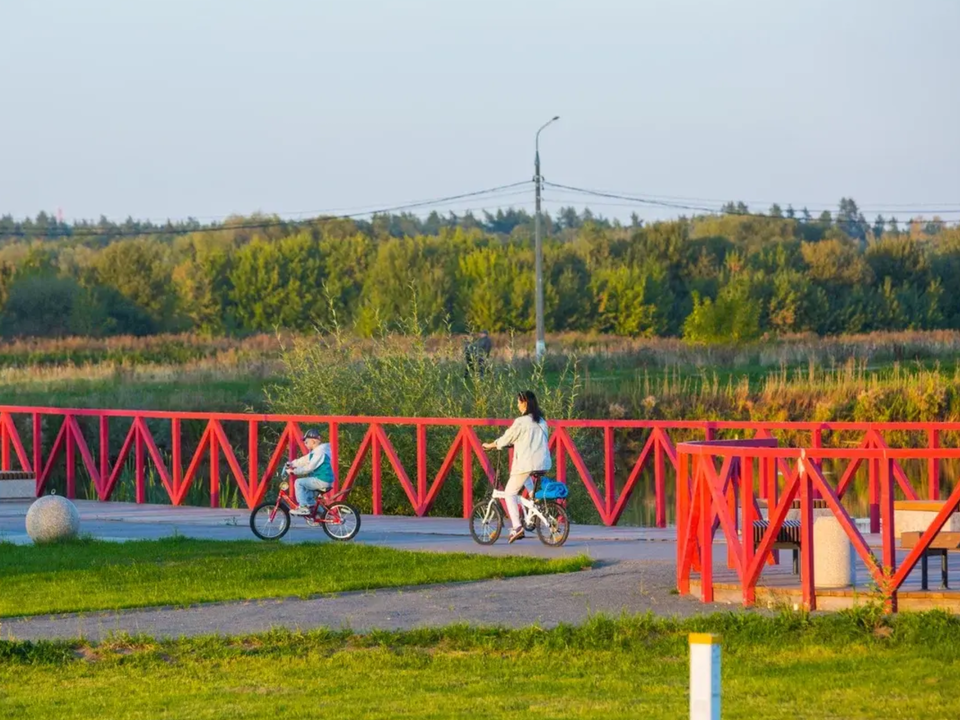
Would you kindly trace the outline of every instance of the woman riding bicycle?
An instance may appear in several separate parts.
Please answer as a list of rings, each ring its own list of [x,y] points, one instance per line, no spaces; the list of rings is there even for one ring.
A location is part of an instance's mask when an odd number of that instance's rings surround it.
[[[520,517],[518,494],[532,473],[549,471],[552,466],[549,450],[549,437],[547,424],[540,410],[537,399],[532,391],[526,390],[518,393],[517,402],[520,415],[506,432],[494,442],[482,444],[484,449],[501,449],[513,445],[514,453],[509,479],[504,491],[506,495],[505,499],[512,529],[508,540],[509,544],[524,537],[524,530]]]

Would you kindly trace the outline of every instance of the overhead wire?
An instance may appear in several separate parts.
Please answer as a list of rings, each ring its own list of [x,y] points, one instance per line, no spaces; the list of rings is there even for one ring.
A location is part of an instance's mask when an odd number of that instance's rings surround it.
[[[267,229],[276,227],[294,228],[332,219],[358,219],[428,209],[437,210],[456,203],[460,212],[483,211],[502,209],[504,200],[527,194],[535,181],[525,180],[469,192],[384,206],[358,206],[315,211],[307,218],[294,219],[275,215],[261,219],[233,222],[226,218],[210,224],[199,224],[190,219],[173,224],[170,220],[134,228],[106,228],[88,225],[58,226],[39,232],[20,229],[0,230],[0,238],[27,237],[55,239],[93,237],[111,238],[134,237],[152,234],[170,235]],[[747,210],[729,213],[729,200],[716,207],[705,203],[721,204],[719,200],[700,199],[675,196],[617,192],[576,186],[543,180],[543,188],[557,191],[559,198],[544,196],[543,203],[551,205],[569,204],[585,197],[603,199],[590,203],[595,206],[676,210],[713,215],[733,214],[747,217],[791,219],[785,215],[781,217]],[[879,210],[892,216],[898,213],[918,215],[960,215],[960,206],[952,207],[950,203],[916,203],[912,209],[909,204],[892,204]],[[945,225],[949,222],[941,217],[921,217],[920,222]],[[812,213],[809,222],[817,222],[817,215]],[[524,202],[520,205],[525,209],[530,203]],[[914,217],[902,221],[907,222],[919,219]],[[795,209],[793,219],[800,219]],[[932,205],[942,206],[933,210]]]
[[[362,207],[356,212],[339,214],[332,211],[318,211],[313,217],[306,219],[293,219],[275,218],[227,224],[227,219],[215,224],[203,225],[188,224],[184,221],[177,225],[170,224],[135,229],[90,227],[86,226],[62,228],[58,226],[42,232],[20,230],[0,230],[0,237],[70,238],[85,237],[135,237],[150,234],[177,235],[204,232],[216,232],[264,229],[275,227],[297,227],[328,219],[356,219],[431,207],[440,207],[457,202],[476,198],[491,199],[519,194],[522,187],[532,185],[532,179],[484,189],[426,200],[414,201],[383,207]]]
[[[693,211],[710,214],[729,214],[770,219],[776,217],[769,214],[746,211],[739,211],[735,213],[727,213],[723,207],[720,208],[686,203],[676,203],[643,196],[617,193],[580,187],[547,181],[544,181],[544,186],[582,195],[624,201],[637,206],[658,207]],[[916,215],[922,215],[928,213],[932,215],[951,215],[960,214],[960,208],[920,209],[911,212]],[[948,221],[941,218],[923,218],[923,222],[947,225]],[[909,210],[900,210],[901,213],[910,214]],[[816,221],[816,217],[812,217],[810,221]],[[784,219],[791,219],[784,216]]]

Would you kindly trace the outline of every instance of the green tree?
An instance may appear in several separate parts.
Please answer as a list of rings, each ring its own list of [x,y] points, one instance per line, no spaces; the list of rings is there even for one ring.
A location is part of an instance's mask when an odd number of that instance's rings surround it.
[[[91,296],[72,278],[43,275],[26,275],[12,284],[0,320],[0,330],[5,337],[31,336],[62,337],[77,335],[101,335],[104,324],[104,313]]]
[[[684,324],[684,339],[689,342],[701,344],[711,344],[727,342],[740,343],[752,341],[760,337],[760,303],[750,297],[750,283],[742,275],[723,286],[716,299],[702,298],[695,294],[693,300],[693,310]]]
[[[663,332],[667,323],[667,315],[672,304],[672,295],[669,289],[666,270],[661,265],[651,262],[642,267],[622,266],[605,270],[597,274],[594,284],[598,318],[598,330],[626,336],[654,336]]]
[[[95,264],[96,279],[99,283],[113,288],[147,314],[158,328],[175,329],[179,326],[174,313],[176,306],[176,294],[173,288],[170,265],[168,261],[166,247],[152,239],[136,239],[112,243],[98,253]]]

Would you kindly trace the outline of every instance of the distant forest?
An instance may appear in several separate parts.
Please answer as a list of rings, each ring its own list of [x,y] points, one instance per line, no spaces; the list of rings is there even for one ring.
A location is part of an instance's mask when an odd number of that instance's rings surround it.
[[[389,214],[363,221],[329,218],[290,223],[271,216],[235,217],[213,228],[194,221],[161,225],[135,221],[62,223],[44,212],[28,221],[0,216],[0,332],[4,337],[133,334],[192,331],[215,335],[286,329],[300,331],[337,324],[365,336],[398,325],[414,309],[431,330],[529,331],[534,327],[533,217],[520,209],[479,215]],[[722,213],[644,224],[635,215],[628,225],[569,207],[545,219],[545,312],[548,332],[589,331],[627,336],[680,336],[693,342],[745,342],[770,334],[813,332],[823,335],[881,330],[960,328],[960,272],[960,229],[935,219],[902,222],[880,216],[868,222],[852,199],[843,198],[836,211],[817,215],[776,206],[759,215],[737,201],[726,204]]]

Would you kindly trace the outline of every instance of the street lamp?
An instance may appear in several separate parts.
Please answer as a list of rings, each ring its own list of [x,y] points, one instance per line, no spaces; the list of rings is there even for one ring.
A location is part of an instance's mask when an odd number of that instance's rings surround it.
[[[543,290],[543,272],[542,245],[540,225],[542,179],[540,170],[539,139],[540,133],[548,126],[559,119],[559,116],[555,116],[550,120],[540,127],[536,134],[535,173],[534,181],[535,185],[535,266],[536,282],[535,297],[536,319],[536,360],[541,360],[545,353],[544,303]]]

